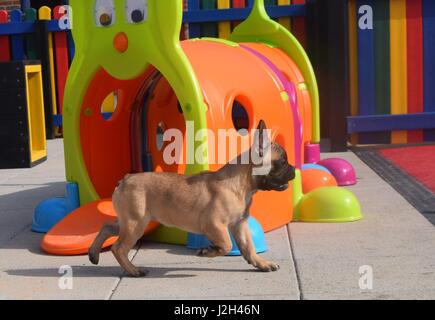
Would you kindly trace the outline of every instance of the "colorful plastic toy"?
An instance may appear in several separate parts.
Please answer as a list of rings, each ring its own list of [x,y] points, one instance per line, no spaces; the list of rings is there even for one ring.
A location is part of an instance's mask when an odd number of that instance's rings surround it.
[[[339,158],[332,158],[328,159],[320,160],[320,144],[306,144],[305,147],[305,160],[306,164],[317,165],[328,170],[335,178],[337,182],[338,186],[348,186],[353,185],[357,183],[355,171],[352,165],[347,161],[343,159]]]
[[[322,166],[328,169],[337,180],[339,186],[346,186],[353,185],[357,183],[355,171],[352,165],[347,161],[343,159],[339,158],[330,158],[318,162],[317,164]]]
[[[302,177],[302,187],[303,193],[308,193],[316,189],[323,187],[333,186],[337,186],[337,182],[332,174],[320,169],[312,168],[314,169],[307,169],[301,171]]]
[[[303,194],[301,185],[297,182],[300,178],[301,173],[297,170],[295,182],[293,185],[293,197],[295,202],[294,215],[294,221],[330,223],[335,222],[350,222],[362,219],[360,204],[354,195],[350,191],[343,188],[335,187],[326,187],[318,188],[308,193]]]
[[[302,171],[305,170],[312,169],[316,169],[321,170],[330,174],[332,173],[326,168],[322,166],[321,165],[308,163],[309,164],[306,164],[302,165]]]
[[[304,161],[305,146],[320,142],[318,90],[312,66],[302,47],[290,32],[267,16],[263,0],[257,0],[248,19],[238,26],[228,40],[205,38],[179,42],[179,35],[182,19],[182,1],[141,0],[134,2],[136,7],[125,7],[125,0],[114,0],[114,7],[94,7],[99,1],[70,0],[74,15],[73,35],[76,45],[76,54],[68,78],[64,101],[64,135],[67,180],[78,183],[81,207],[75,210],[51,229],[43,239],[42,246],[46,252],[57,254],[76,254],[85,253],[104,221],[115,219],[110,204],[110,197],[117,183],[127,172],[166,171],[193,174],[206,170],[216,170],[221,167],[212,161],[211,155],[217,154],[218,146],[213,145],[204,134],[191,145],[186,145],[184,150],[202,150],[209,162],[200,163],[188,152],[183,153],[184,160],[192,157],[193,163],[169,165],[163,161],[163,146],[156,142],[164,129],[176,128],[188,134],[196,134],[202,129],[207,129],[216,134],[219,129],[233,129],[237,125],[234,116],[236,108],[246,129],[253,129],[262,118],[273,131],[275,140],[285,148],[290,162],[295,164],[299,171]],[[292,222],[296,202],[291,188],[284,192],[262,192],[255,195],[251,210],[252,215],[266,232]],[[186,245],[189,236],[182,231],[153,224],[145,232],[151,240]],[[112,92],[117,92],[117,108],[107,121],[101,114],[101,105]],[[349,201],[348,197],[337,191],[336,203]],[[129,15],[136,10],[141,12],[133,22]],[[300,174],[292,184],[302,188]],[[193,128],[186,127],[186,121],[193,121]],[[305,207],[316,209],[307,201]]]
[[[80,203],[77,184],[73,183],[68,183],[66,186],[66,196],[57,198],[48,199],[42,202],[36,207],[35,212],[33,218],[32,231],[41,233],[45,233],[49,231],[53,226],[63,219],[71,212],[76,209],[80,207]]]

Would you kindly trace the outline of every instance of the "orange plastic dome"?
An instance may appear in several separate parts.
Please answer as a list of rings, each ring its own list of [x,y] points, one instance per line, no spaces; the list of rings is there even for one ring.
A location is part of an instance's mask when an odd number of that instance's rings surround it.
[[[302,171],[302,183],[303,193],[305,194],[322,187],[326,187],[337,186],[337,182],[335,178],[329,173],[323,170],[317,169],[307,169]]]

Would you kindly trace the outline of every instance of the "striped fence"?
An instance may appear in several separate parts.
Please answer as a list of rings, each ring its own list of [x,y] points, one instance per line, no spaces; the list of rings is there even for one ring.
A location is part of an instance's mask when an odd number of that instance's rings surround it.
[[[351,115],[348,119],[348,133],[352,135],[352,144],[390,143],[395,144],[435,141],[435,1],[431,0],[349,0],[349,42]]]
[[[186,0],[186,6],[187,10],[184,20],[189,23],[189,38],[204,37],[215,37],[226,38],[230,33],[238,24],[240,20],[244,20],[248,15],[250,6],[252,6],[252,0]],[[306,41],[305,18],[305,0],[265,0],[269,15],[274,18],[287,28],[292,31],[302,44],[305,45]]]
[[[74,46],[70,30],[62,26],[61,19],[66,12],[62,5],[52,10],[48,7],[41,7],[39,12],[31,8],[10,11],[0,10],[0,61],[27,60],[40,60],[43,70],[44,96],[47,130],[47,137],[51,138],[60,133],[61,119],[64,90],[69,67],[74,56]],[[239,21],[246,19],[250,11],[253,1],[249,0],[186,0],[184,4],[185,11],[183,21],[184,21],[181,38],[214,37],[226,38]],[[300,40],[303,45],[306,41],[304,15],[305,17],[305,0],[266,0],[268,13],[292,31]],[[104,112],[110,112],[114,99],[108,101],[109,106],[103,106]]]
[[[63,6],[58,6],[52,10],[48,7],[41,7],[38,12],[34,8],[29,8],[22,10],[13,10],[9,12],[4,10],[0,11],[0,62],[23,60],[41,60],[43,75],[44,103],[46,116],[47,138],[53,138],[55,133],[52,115],[62,114],[63,96],[65,85],[70,63],[74,55],[74,45],[69,31],[61,27],[60,20],[66,13]]]

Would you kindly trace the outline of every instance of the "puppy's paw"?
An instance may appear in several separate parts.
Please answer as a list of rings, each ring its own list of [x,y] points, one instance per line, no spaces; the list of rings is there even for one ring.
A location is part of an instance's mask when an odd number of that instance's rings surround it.
[[[99,261],[99,255],[98,253],[94,253],[90,251],[89,252],[88,256],[91,263],[95,265],[98,265]]]
[[[146,277],[148,275],[149,271],[149,270],[142,268],[135,268],[137,269],[129,273],[130,276],[133,277],[137,278]]]
[[[207,257],[209,253],[209,248],[202,248],[198,250],[197,251],[197,256],[200,257]]]
[[[197,256],[202,257],[208,257],[210,258],[215,257],[219,255],[218,253],[218,249],[214,247],[209,247],[207,248],[203,248],[198,250],[197,252]]]
[[[263,272],[272,272],[276,271],[280,269],[280,266],[277,264],[273,262],[266,261],[262,261],[258,263],[257,262],[256,267],[257,269]]]

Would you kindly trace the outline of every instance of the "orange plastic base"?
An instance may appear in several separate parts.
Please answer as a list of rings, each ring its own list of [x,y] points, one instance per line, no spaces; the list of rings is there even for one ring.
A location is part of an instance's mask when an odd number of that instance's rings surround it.
[[[58,255],[72,255],[87,254],[90,247],[104,223],[116,220],[116,214],[111,199],[105,199],[96,201],[81,207],[71,213],[47,233],[44,237],[41,244],[42,249],[48,253]],[[159,226],[157,222],[152,222],[145,231],[145,234],[151,232]],[[117,237],[111,237],[104,243],[103,247],[111,246],[117,239]]]

